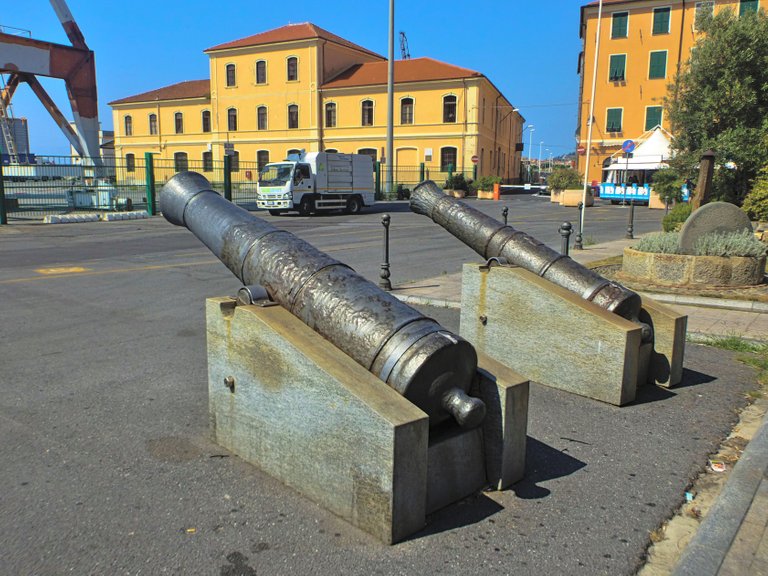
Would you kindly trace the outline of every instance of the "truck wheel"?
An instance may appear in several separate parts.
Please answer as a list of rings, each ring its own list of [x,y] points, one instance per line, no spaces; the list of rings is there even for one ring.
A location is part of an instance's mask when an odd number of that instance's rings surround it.
[[[274,216],[278,216],[283,212],[280,210],[275,210],[271,209],[268,211],[270,215]]]
[[[314,210],[314,202],[309,198],[303,198],[300,203],[298,211],[301,216],[309,216]]]
[[[362,208],[362,204],[361,200],[358,196],[354,196],[349,198],[347,202],[346,209],[346,214],[356,214],[360,213]]]

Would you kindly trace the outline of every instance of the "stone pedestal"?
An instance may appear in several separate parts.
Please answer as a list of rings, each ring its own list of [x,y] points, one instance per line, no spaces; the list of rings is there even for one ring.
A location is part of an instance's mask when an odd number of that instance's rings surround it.
[[[643,308],[643,320],[652,324],[656,332],[654,343],[641,344],[641,328],[636,324],[607,311],[573,293],[521,268],[511,267],[481,267],[476,264],[465,264],[463,272],[461,335],[474,344],[478,351],[487,354],[532,381],[616,405],[622,405],[634,401],[638,385],[655,382],[668,386],[680,382],[685,338],[685,317],[653,302]]]
[[[212,298],[206,302],[210,419],[215,441],[315,502],[386,543],[394,543],[423,528],[427,514],[489,486],[503,488],[523,477],[527,420],[528,382],[508,369],[481,355],[472,393],[485,399],[489,415],[481,428],[465,431],[452,424],[429,429],[427,415],[281,307],[236,306],[230,298]]]

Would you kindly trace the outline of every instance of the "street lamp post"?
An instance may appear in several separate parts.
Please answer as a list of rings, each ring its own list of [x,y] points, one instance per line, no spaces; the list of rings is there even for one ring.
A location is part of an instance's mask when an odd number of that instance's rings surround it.
[[[539,149],[538,162],[537,164],[538,168],[539,180],[541,183],[541,163],[542,149],[543,141],[540,141]]]
[[[534,125],[530,125],[525,128],[530,129],[529,136],[528,164],[528,183],[532,183],[531,165],[532,161],[532,136],[535,129]]]

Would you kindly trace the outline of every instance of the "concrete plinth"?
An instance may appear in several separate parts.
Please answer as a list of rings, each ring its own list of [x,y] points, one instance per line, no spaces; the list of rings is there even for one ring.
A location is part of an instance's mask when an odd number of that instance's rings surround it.
[[[502,488],[522,477],[527,419],[528,382],[502,367],[496,374],[493,361],[481,356],[474,393],[489,401],[496,424],[471,431],[443,425],[438,432],[429,430],[427,415],[281,307],[236,306],[230,298],[212,298],[206,302],[209,378],[209,412],[215,441],[354,525],[388,543],[396,542],[423,528],[427,513],[467,496],[491,484]]]
[[[474,344],[477,350],[490,356],[532,381],[616,405],[623,405],[634,400],[637,386],[652,381],[668,386],[677,383],[681,379],[685,332],[685,318],[653,302],[643,310],[644,321],[651,323],[656,331],[654,343],[641,345],[641,330],[638,325],[601,308],[573,293],[521,268],[509,267],[482,268],[475,264],[465,264],[463,272],[461,335]]]

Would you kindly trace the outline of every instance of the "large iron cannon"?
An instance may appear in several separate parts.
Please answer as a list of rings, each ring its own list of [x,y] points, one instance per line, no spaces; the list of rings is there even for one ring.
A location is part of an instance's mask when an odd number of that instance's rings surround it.
[[[410,197],[410,206],[412,211],[429,217],[471,248],[484,258],[503,258],[511,264],[517,265],[577,294],[603,308],[636,322],[641,308],[641,299],[638,294],[604,278],[568,257],[551,249],[531,236],[506,225],[447,195],[433,181],[425,181],[416,186]]]
[[[471,344],[369,282],[350,268],[288,232],[281,230],[221,197],[204,177],[194,172],[183,172],[173,177],[161,190],[160,203],[163,214],[169,222],[186,227],[213,252],[245,286],[256,285],[263,287],[271,298],[428,414],[431,426],[452,417],[463,427],[472,427],[482,422],[486,408],[481,400],[467,395],[477,370],[477,355]]]

